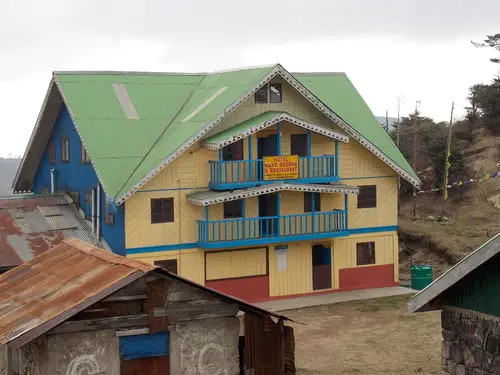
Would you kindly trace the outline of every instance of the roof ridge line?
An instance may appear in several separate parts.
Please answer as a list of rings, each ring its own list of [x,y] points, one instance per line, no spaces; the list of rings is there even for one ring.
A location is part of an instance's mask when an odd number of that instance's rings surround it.
[[[181,75],[204,76],[210,73],[203,72],[159,72],[137,71],[108,71],[105,70],[101,71],[53,71],[52,74],[55,75],[61,74],[62,75],[80,75],[84,74],[103,75],[144,75],[157,76],[176,75],[183,76]]]

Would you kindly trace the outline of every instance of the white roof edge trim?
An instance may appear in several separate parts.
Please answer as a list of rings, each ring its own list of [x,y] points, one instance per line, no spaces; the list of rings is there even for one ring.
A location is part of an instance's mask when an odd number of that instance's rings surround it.
[[[314,192],[323,193],[334,193],[355,194],[359,194],[359,188],[357,187],[345,185],[325,185],[285,183],[281,182],[262,186],[257,188],[243,189],[231,192],[221,192],[217,196],[216,192],[212,197],[202,198],[196,198],[196,195],[206,194],[212,191],[208,191],[195,193],[188,195],[188,203],[201,206],[206,206],[235,200],[244,199],[256,196],[283,191]]]
[[[372,152],[405,179],[417,187],[421,186],[421,181],[413,177],[398,167],[380,151],[376,148],[330,109],[312,95],[313,94],[279,64],[277,64],[274,69],[270,72],[256,85],[246,94],[236,100],[214,119],[205,124],[205,126],[176,150],[165,158],[162,163],[155,168],[124,194],[120,197],[115,199],[116,204],[120,205],[161,171],[163,168],[176,159],[185,151],[198,141],[224,118],[235,110],[241,104],[255,93],[260,87],[266,84],[278,74],[294,87],[312,104],[340,127],[345,130],[366,148]]]
[[[256,85],[246,94],[236,100],[230,105],[214,119],[206,123],[195,135],[191,137],[182,145],[164,159],[162,163],[145,176],[135,185],[119,198],[115,199],[116,204],[120,205],[161,171],[165,167],[179,157],[184,152],[197,142],[224,118],[235,110],[242,103],[253,95],[262,86],[267,83],[278,74],[278,66],[274,66],[276,67],[270,72]]]
[[[91,165],[94,170],[105,195],[108,195],[107,191],[99,172],[95,165],[93,161],[92,156],[89,152],[85,141],[81,134],[80,130],[74,116],[72,111],[65,97],[64,92],[61,87],[57,79],[54,77],[54,82],[58,89],[64,104],[66,107],[72,121],[74,127],[80,139],[81,143],[85,150],[90,160]]]
[[[312,94],[308,89],[280,65],[278,70],[280,75],[322,113],[323,113],[335,123],[344,130],[366,148],[374,154],[386,164],[413,185],[418,188],[421,184],[420,180],[415,178],[399,167],[381,151],[355,130],[345,121],[326,105]]]
[[[212,143],[204,142],[203,146],[209,149],[218,150],[224,147],[247,137],[261,130],[271,126],[281,121],[286,121],[292,124],[328,137],[348,144],[349,137],[315,124],[308,122],[284,112],[271,119],[264,121],[248,129],[247,131],[238,133],[226,140],[218,143]]]
[[[56,78],[52,77],[49,83],[47,91],[36,121],[26,148],[16,173],[15,177],[11,186],[13,190],[17,192],[15,188],[18,182],[20,175],[25,163],[28,153],[31,148],[37,133],[40,126],[41,120],[45,112],[46,108],[50,95],[53,95],[52,91],[55,86],[55,79]]]
[[[500,252],[500,233],[499,233],[465,257],[459,262],[448,270],[433,282],[410,299],[407,304],[409,313],[419,312],[432,310],[436,310],[437,308],[426,306],[426,305],[475,269],[485,263],[494,256]]]

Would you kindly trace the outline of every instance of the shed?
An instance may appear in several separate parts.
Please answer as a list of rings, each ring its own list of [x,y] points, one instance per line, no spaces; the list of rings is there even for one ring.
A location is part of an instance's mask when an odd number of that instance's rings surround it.
[[[442,352],[442,367],[445,372],[452,375],[459,374],[487,375],[500,374],[500,234],[498,234],[466,257],[413,297],[408,303],[409,312],[420,312],[436,310],[441,310],[442,332],[443,337]]]
[[[228,374],[285,374],[285,361],[285,333],[285,316],[270,312],[192,282],[161,268],[119,256],[76,239],[66,239],[61,244],[0,276],[0,375],[73,375],[82,374],[133,375]],[[240,339],[239,311],[244,312],[244,338]]]

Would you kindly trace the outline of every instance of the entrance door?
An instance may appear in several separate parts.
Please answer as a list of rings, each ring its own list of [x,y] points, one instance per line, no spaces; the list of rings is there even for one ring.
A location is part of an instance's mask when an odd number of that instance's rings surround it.
[[[265,137],[258,138],[257,147],[257,153],[258,153],[257,157],[260,161],[266,156],[276,156],[277,152],[277,134],[273,134]],[[263,161],[259,166],[257,175],[259,180],[263,180]]]
[[[312,263],[313,285],[313,290],[332,289],[332,272],[331,249],[327,248],[322,245],[313,245],[312,250]]]
[[[278,216],[278,196],[278,193],[268,194],[258,196],[259,202],[259,217],[261,218],[260,223],[260,233],[261,237],[270,237],[277,234],[278,226],[278,219],[275,217]],[[268,218],[269,217],[274,217],[274,218]]]

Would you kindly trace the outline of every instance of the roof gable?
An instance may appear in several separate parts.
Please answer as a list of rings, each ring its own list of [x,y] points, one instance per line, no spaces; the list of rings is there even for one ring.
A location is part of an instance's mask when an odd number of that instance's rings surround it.
[[[292,73],[296,78],[320,100],[330,108],[348,124],[360,135],[374,147],[388,157],[390,163],[384,160],[392,169],[399,167],[410,182],[416,185],[420,185],[420,181],[417,175],[406,159],[388,134],[379,123],[362,97],[356,89],[345,73]],[[361,142],[365,147],[368,145]]]
[[[500,253],[500,234],[497,235],[481,246],[447,271],[424,289],[418,293],[408,301],[408,309],[410,313],[441,309],[443,307],[441,303],[438,299],[465,277]]]

